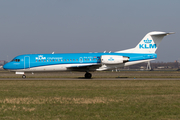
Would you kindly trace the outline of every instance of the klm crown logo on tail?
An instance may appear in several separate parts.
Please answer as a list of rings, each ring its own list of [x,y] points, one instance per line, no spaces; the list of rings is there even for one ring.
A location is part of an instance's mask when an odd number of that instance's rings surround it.
[[[150,41],[147,37],[147,40],[144,40],[144,43],[151,43],[152,41],[151,39]]]
[[[147,40],[144,40],[144,44],[139,44],[139,48],[142,49],[156,49],[156,44],[151,44],[152,42],[152,40],[149,40],[147,37]]]

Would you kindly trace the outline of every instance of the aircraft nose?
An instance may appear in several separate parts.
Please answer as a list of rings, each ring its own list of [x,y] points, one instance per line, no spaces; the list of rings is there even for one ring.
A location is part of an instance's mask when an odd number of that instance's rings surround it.
[[[10,69],[10,67],[9,63],[6,63],[3,67],[4,70],[6,70]]]

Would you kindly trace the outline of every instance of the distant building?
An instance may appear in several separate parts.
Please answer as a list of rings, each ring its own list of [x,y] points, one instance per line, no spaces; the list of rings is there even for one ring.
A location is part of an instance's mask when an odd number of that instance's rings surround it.
[[[2,66],[7,63],[6,61],[2,60],[0,60],[0,66]]]
[[[163,66],[156,67],[159,69],[163,69],[167,67],[164,66]]]

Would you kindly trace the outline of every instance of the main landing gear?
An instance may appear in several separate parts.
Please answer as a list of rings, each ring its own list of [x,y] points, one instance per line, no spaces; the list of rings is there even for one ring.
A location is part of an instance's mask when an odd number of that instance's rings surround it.
[[[92,76],[92,74],[88,72],[85,73],[85,78],[86,78],[90,79]]]

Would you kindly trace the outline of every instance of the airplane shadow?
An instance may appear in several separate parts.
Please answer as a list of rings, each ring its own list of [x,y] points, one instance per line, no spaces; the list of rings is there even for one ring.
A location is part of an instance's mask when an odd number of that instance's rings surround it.
[[[82,77],[78,77],[78,79],[94,79],[92,78],[88,78]]]
[[[92,78],[88,78],[82,77],[78,77],[78,79],[94,79]],[[129,77],[121,77],[117,76],[119,77],[114,77],[117,78],[122,79],[127,78]]]
[[[129,77],[118,77],[120,76],[114,78],[124,78],[122,79],[127,78]]]

